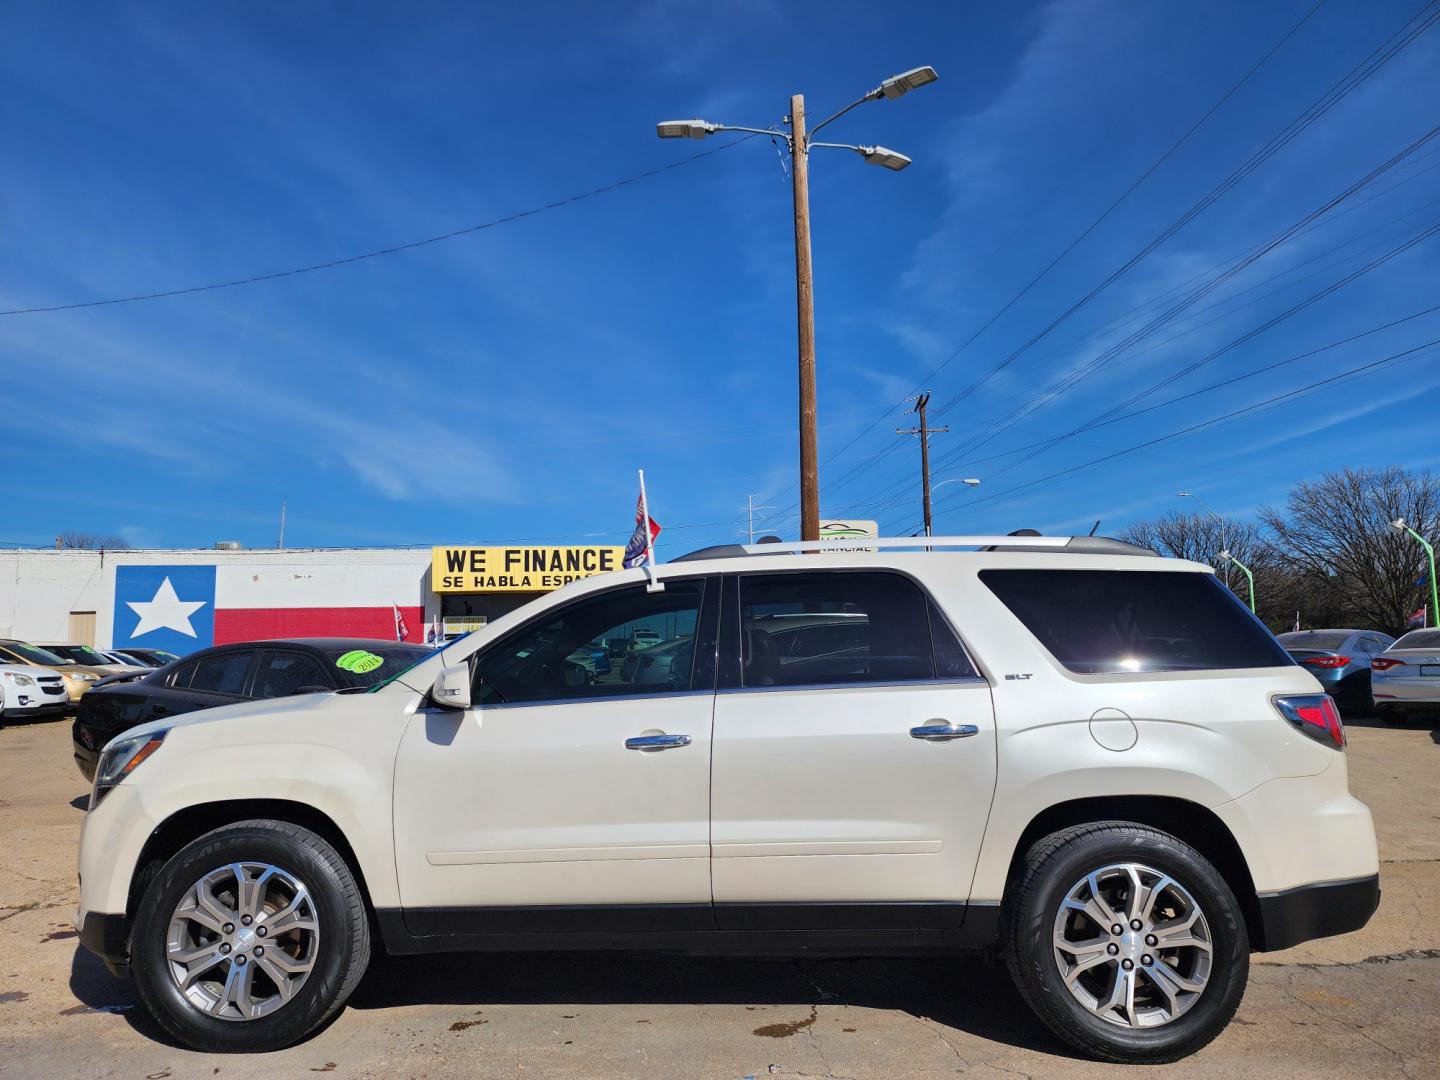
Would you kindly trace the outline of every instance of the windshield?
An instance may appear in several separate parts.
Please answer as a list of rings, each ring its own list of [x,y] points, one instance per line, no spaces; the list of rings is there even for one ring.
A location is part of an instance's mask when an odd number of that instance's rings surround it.
[[[1325,651],[1339,649],[1351,635],[1349,631],[1299,631],[1279,635],[1277,639],[1287,650],[1296,649],[1320,650]]]
[[[434,651],[426,646],[401,643],[386,644],[357,642],[355,648],[336,647],[323,649],[322,653],[343,687],[354,689],[373,689],[390,681],[399,674],[432,655]]]
[[[49,651],[53,652],[69,662],[87,665],[115,666],[115,661],[108,659],[95,649],[84,645],[57,645],[49,647]]]
[[[3,648],[32,663],[46,666],[63,665],[70,661],[45,649],[19,642],[10,642],[5,644]]]
[[[1440,629],[1430,629],[1413,631],[1403,636],[1390,647],[1390,649],[1431,649],[1440,648]]]

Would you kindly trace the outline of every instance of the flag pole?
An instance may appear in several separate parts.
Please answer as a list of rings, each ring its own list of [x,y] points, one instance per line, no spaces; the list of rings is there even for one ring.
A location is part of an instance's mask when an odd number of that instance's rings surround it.
[[[647,592],[662,592],[665,586],[657,580],[655,569],[655,559],[653,545],[653,537],[650,525],[651,521],[645,484],[644,472],[642,468],[637,469],[639,479],[641,510],[642,520],[640,524],[644,534],[646,545],[646,570],[648,578]]]

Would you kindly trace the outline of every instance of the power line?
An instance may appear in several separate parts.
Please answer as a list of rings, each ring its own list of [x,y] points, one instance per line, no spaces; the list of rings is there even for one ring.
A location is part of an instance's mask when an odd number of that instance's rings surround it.
[[[888,416],[912,398],[922,386],[931,381],[1008,311],[1098,227],[1156,171],[1218,110],[1256,74],[1310,19],[1327,0],[1318,0],[1313,7],[1272,46],[1259,60],[1212,105],[1097,217],[1016,294],[965,340],[948,358],[926,375],[911,393],[889,409],[827,459],[827,464],[835,460],[872,431]],[[791,484],[771,496],[777,499],[797,485]]]
[[[329,261],[227,281],[115,298],[0,311],[0,316],[23,315],[125,304],[233,288],[326,270],[408,251],[490,229],[597,197],[723,152],[756,136],[747,135],[725,144],[587,191],[489,221],[460,228],[442,234]]]
[[[1241,272],[1295,237],[1303,229],[1363,189],[1440,134],[1439,124],[1351,185],[1275,236],[1140,328],[1061,378],[1058,382],[1030,398],[968,439],[945,459],[945,464],[992,441],[1021,419],[1055,401],[1062,395],[1113,362],[1125,352]],[[1433,226],[1399,247],[1326,288],[1227,347],[1231,348],[1319,300],[1430,236],[1434,231]],[[1215,353],[1206,359],[1167,378],[1159,385],[1166,385],[1219,355]]]
[[[1134,453],[1166,441],[1199,431],[1313,391],[1336,382],[1368,372],[1389,364],[1416,358],[1440,345],[1440,337],[1407,350],[1364,364],[1261,401],[1168,433],[1013,487],[972,501],[972,505],[997,499],[1074,473],[1101,463]]]
[[[1031,348],[1241,182],[1387,64],[1440,19],[1440,14],[1432,10],[1438,0],[1428,0],[1407,22],[1325,92],[1221,182],[1132,257],[1038,332],[939,408],[936,416],[941,416]],[[893,445],[857,467],[835,485],[840,487],[895,450]],[[893,412],[893,406],[829,460],[841,455]],[[927,381],[955,359],[978,335],[978,331],[928,376]],[[951,457],[973,447],[974,437],[952,450]],[[1274,52],[1274,48],[1245,76],[1246,80]],[[1313,7],[1296,28],[1315,13]],[[777,496],[789,490],[792,485],[778,492]]]

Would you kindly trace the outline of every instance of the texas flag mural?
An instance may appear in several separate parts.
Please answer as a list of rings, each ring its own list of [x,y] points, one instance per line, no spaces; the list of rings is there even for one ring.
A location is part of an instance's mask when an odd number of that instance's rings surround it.
[[[407,581],[387,582],[385,574],[337,567],[305,567],[303,574],[286,565],[259,569],[254,565],[118,565],[115,570],[113,648],[140,647],[164,649],[182,655],[216,644],[273,638],[312,637],[362,637],[390,640],[409,619],[424,620],[421,606],[396,605],[390,598]],[[414,573],[409,571],[408,591],[414,596]]]

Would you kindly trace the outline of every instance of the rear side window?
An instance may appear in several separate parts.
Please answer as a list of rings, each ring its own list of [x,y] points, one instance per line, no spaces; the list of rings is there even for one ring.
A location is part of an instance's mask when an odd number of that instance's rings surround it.
[[[193,674],[188,684],[188,689],[230,695],[242,695],[245,683],[245,678],[254,654],[247,651],[226,653],[202,659],[194,665]]]
[[[1186,572],[994,569],[981,571],[979,577],[1055,658],[1072,672],[1085,674],[1287,667],[1295,663],[1274,638],[1212,575]]]
[[[330,688],[333,683],[314,656],[303,653],[274,651],[266,654],[256,675],[253,697],[270,698],[288,696],[298,693],[302,687],[313,687]]]
[[[740,580],[742,679],[746,687],[926,680],[937,677],[936,652],[941,653],[940,677],[968,676],[974,673],[948,626],[940,624],[941,647],[932,647],[931,607],[922,591],[910,579],[891,573],[819,572],[815,573],[742,576]]]

